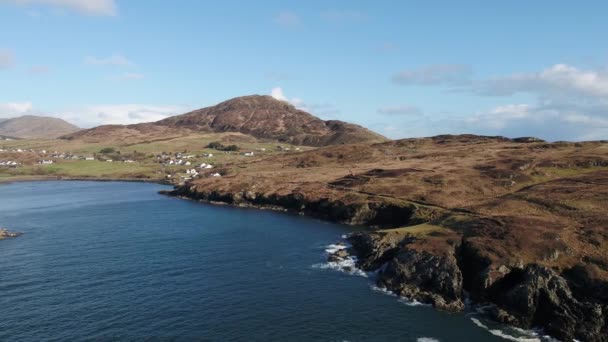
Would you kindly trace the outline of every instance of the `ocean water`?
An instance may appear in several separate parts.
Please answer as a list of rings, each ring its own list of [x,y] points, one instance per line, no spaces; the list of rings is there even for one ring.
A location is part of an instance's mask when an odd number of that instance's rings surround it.
[[[157,194],[165,186],[150,184],[111,182],[32,182],[0,185],[0,226],[25,233],[21,237],[0,241],[0,341],[142,341],[411,341],[422,342],[445,341],[503,341],[507,339],[527,341],[539,340],[532,335],[491,325],[472,314],[450,314],[407,302],[373,289],[373,275],[351,274],[337,271],[325,263],[324,252],[327,246],[340,240],[351,228],[299,216],[260,210],[207,205],[168,197]]]

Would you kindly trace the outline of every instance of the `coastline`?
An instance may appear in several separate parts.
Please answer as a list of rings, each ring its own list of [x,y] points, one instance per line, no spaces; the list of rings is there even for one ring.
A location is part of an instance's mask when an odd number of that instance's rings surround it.
[[[474,241],[463,235],[445,231],[437,232],[420,239],[415,235],[403,233],[407,228],[387,229],[374,224],[374,217],[386,215],[394,217],[395,212],[408,213],[409,227],[415,227],[420,218],[412,208],[406,206],[397,211],[393,206],[388,213],[378,209],[384,206],[372,206],[368,203],[356,204],[307,198],[304,194],[265,195],[261,193],[199,190],[194,186],[187,184],[170,191],[162,191],[166,195],[199,202],[279,211],[308,216],[332,222],[356,226],[365,226],[366,230],[351,233],[345,240],[352,246],[352,256],[359,272],[372,272],[377,275],[376,286],[410,301],[431,305],[437,309],[450,312],[463,312],[467,301],[485,308],[485,315],[492,321],[525,330],[542,330],[543,334],[565,340],[578,339],[589,341],[608,341],[608,336],[603,334],[605,316],[603,312],[608,312],[608,307],[603,308],[602,304],[586,301],[561,273],[541,264],[533,263],[522,264],[492,263],[483,255]],[[384,227],[397,226],[384,221]],[[486,219],[481,220],[486,224],[494,224]]]
[[[127,182],[148,183],[152,183],[166,185],[175,185],[171,183],[161,179],[151,179],[129,178],[103,178],[75,177],[41,176],[17,176],[19,177],[0,178],[0,185],[5,184],[25,182],[33,182],[56,181],[82,181],[105,182]]]
[[[312,217],[336,223],[366,227],[364,231],[355,231],[345,239],[351,244],[357,267],[362,272],[374,272],[378,275],[376,286],[408,300],[432,305],[441,311],[460,312],[465,308],[465,291],[470,293],[475,304],[488,306],[487,315],[494,321],[522,329],[543,328],[549,335],[564,338],[568,337],[564,328],[571,329],[578,324],[584,324],[593,338],[585,339],[591,341],[605,341],[599,330],[604,319],[602,306],[579,301],[561,275],[546,267],[538,265],[503,265],[498,270],[488,271],[486,262],[476,249],[463,237],[454,236],[454,243],[445,250],[425,250],[414,244],[416,237],[384,231],[372,223],[375,216],[386,214],[386,206],[372,206],[368,203],[355,205],[338,201],[311,201],[302,195],[268,196],[244,191],[237,193],[200,192],[188,184],[169,190],[160,190],[159,194],[216,205],[226,205],[284,212]],[[517,312],[496,297],[491,284],[484,288],[467,288],[466,284],[479,279],[488,279],[489,272],[500,272],[513,283],[505,284],[498,282],[502,290],[513,295],[510,299],[515,302],[526,300],[524,294],[513,290],[525,288],[529,295],[537,296],[544,291],[555,297],[554,310],[564,310],[578,316],[583,321],[564,321],[564,316],[551,313],[549,319],[556,320],[559,324],[542,324],[526,317],[526,312]],[[112,181],[168,184],[161,181],[134,179],[43,177],[25,177],[0,183],[36,181],[89,181],[108,182]],[[410,207],[403,207],[399,212],[409,214],[410,223],[417,221],[415,210]],[[396,209],[388,205],[389,213],[394,213]],[[370,215],[369,210],[376,210],[375,215]],[[529,305],[535,304],[535,299]]]

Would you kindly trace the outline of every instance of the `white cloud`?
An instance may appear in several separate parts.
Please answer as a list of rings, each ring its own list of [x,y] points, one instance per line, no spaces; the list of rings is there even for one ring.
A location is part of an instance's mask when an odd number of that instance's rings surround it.
[[[114,54],[106,58],[100,58],[92,56],[88,56],[84,58],[84,63],[88,65],[107,66],[120,66],[122,67],[131,66],[134,64],[128,59],[120,54]]]
[[[271,96],[276,99],[282,101],[288,101],[287,97],[284,94],[282,88],[278,87],[276,87],[271,90]]]
[[[582,70],[575,67],[564,64],[557,64],[538,72],[517,74],[505,77],[496,78],[483,81],[477,83],[476,88],[478,94],[494,96],[508,96],[522,92],[534,93],[542,96],[559,97],[566,96],[570,97],[575,96],[592,97],[603,98],[608,97],[608,71],[604,70]]]
[[[302,99],[294,97],[295,98],[288,98],[284,93],[282,88],[280,87],[276,87],[272,89],[271,88],[271,93],[270,95],[274,98],[278,100],[288,102],[296,107],[300,109],[305,110],[306,107]]]
[[[336,119],[341,112],[330,103],[310,103],[306,102],[300,98],[296,97],[292,97],[290,98],[285,95],[283,89],[280,87],[276,87],[271,90],[270,95],[274,98],[278,100],[287,102],[291,104],[295,107],[301,110],[320,116],[325,119]]]
[[[292,27],[290,28],[301,26],[302,22],[299,16],[295,13],[291,11],[282,11],[277,14],[276,15],[274,19],[277,24],[284,27]]]
[[[4,3],[24,6],[33,5],[43,5],[52,7],[56,9],[67,9],[88,15],[113,16],[117,14],[117,7],[114,0],[0,0],[0,3]]]
[[[104,105],[96,105],[70,109],[61,113],[61,117],[82,127],[88,127],[106,124],[131,124],[145,122],[150,122],[160,120],[169,116],[181,114],[187,112],[190,108],[186,106],[176,105],[155,105],[133,104],[108,104]]]
[[[0,118],[7,118],[19,116],[24,115],[29,113],[33,110],[33,106],[31,102],[10,102],[6,103],[0,103]]]
[[[423,113],[418,107],[410,105],[399,105],[397,106],[393,106],[381,107],[376,111],[380,114],[391,115],[410,116],[419,115]]]
[[[0,49],[0,69],[9,68],[13,66],[15,62],[15,58],[13,52],[9,50]]]
[[[414,69],[403,70],[392,77],[392,81],[397,84],[406,85],[422,85],[426,86],[431,85],[440,85],[455,86],[468,83],[472,74],[470,66],[458,64],[439,64],[435,65],[429,65]]]
[[[595,112],[585,105],[576,106],[555,104],[544,105],[510,104],[509,105],[499,106],[487,112],[481,113],[465,118],[457,128],[468,132],[472,132],[495,135],[504,135],[509,137],[524,136],[534,136],[549,140],[575,140],[608,139],[608,104],[601,110]]]
[[[11,102],[0,104],[0,118],[7,118],[30,114],[33,115],[48,116],[61,118],[80,127],[90,127],[107,124],[129,124],[156,121],[174,115],[185,113],[191,109],[189,106],[179,105],[156,105],[134,104],[114,104],[96,105],[76,107],[63,110],[49,111],[36,109],[31,102]]]

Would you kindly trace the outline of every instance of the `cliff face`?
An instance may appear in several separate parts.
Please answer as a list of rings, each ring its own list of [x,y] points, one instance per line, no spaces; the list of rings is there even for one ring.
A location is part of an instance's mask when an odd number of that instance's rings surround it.
[[[500,137],[442,136],[425,139],[413,139],[370,145],[332,147],[251,161],[242,165],[225,165],[222,177],[202,178],[175,189],[172,194],[204,201],[287,210],[348,224],[369,226],[370,230],[353,234],[350,238],[361,269],[378,271],[378,284],[402,296],[432,304],[441,310],[458,311],[464,307],[464,292],[475,302],[492,304],[488,314],[498,321],[524,328],[541,327],[551,335],[564,340],[608,341],[608,214],[608,144],[599,142],[549,144],[537,141],[519,142]]]
[[[387,141],[384,137],[358,125],[335,120],[325,121],[304,111],[297,109],[292,105],[286,102],[277,100],[269,96],[253,95],[231,99],[213,106],[200,109],[184,114],[171,117],[152,123],[123,126],[119,125],[102,126],[65,136],[66,139],[79,139],[92,141],[103,137],[120,139],[126,136],[140,136],[148,138],[152,137],[157,139],[163,136],[172,136],[182,134],[186,132],[237,132],[261,139],[270,140],[297,145],[322,146],[368,142],[378,142]]]

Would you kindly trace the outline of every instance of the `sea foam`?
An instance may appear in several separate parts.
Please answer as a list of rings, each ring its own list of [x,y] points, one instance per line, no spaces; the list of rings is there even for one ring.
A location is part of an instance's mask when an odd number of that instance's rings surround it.
[[[471,321],[477,326],[486,330],[493,335],[510,341],[521,342],[541,342],[541,339],[537,337],[538,335],[537,333],[530,331],[526,331],[522,329],[515,330],[527,336],[518,337],[510,335],[499,329],[491,329],[486,325],[482,323],[478,318],[470,317]]]

